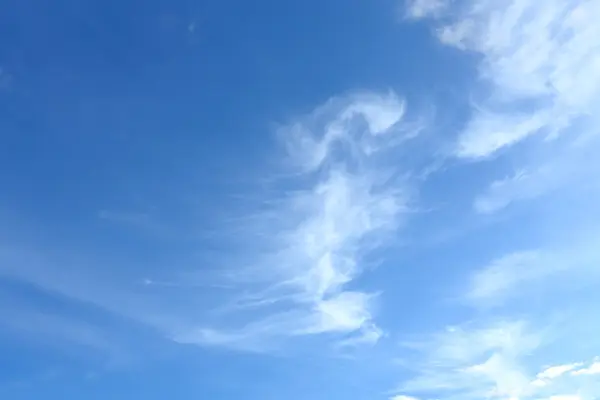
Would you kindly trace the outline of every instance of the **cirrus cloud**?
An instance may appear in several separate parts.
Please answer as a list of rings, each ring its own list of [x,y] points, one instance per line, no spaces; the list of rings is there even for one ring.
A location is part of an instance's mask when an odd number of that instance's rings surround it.
[[[280,201],[270,201],[274,206],[252,218],[253,225],[267,241],[259,246],[269,251],[252,255],[256,261],[241,273],[232,276],[251,276],[250,282],[239,282],[253,293],[249,304],[243,299],[235,303],[242,306],[229,311],[228,318],[250,319],[249,323],[229,328],[200,328],[177,334],[176,340],[188,343],[227,345],[240,348],[249,347],[255,349],[282,338],[321,334],[339,335],[342,344],[374,343],[382,334],[373,319],[373,303],[377,294],[349,288],[364,270],[363,258],[375,244],[384,245],[387,234],[398,228],[410,206],[410,192],[402,173],[395,165],[385,162],[386,157],[408,132],[402,127],[405,116],[404,102],[393,93],[358,93],[345,98],[333,99],[310,114],[280,128],[278,132],[286,150],[284,165],[291,169],[274,183],[287,189],[278,189]]]

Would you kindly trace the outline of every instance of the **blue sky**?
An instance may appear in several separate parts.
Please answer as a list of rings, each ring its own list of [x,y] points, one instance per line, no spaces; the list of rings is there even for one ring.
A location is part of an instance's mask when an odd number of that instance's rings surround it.
[[[12,399],[194,399],[207,397],[224,399],[555,400],[595,400],[600,392],[600,343],[598,315],[600,272],[599,137],[600,75],[600,2],[589,0],[476,0],[179,1],[4,1],[0,26],[0,396]]]

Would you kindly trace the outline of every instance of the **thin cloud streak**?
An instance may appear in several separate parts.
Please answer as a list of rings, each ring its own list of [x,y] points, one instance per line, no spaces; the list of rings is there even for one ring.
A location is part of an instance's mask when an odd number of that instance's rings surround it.
[[[517,300],[521,300],[537,296],[544,295],[551,297],[562,296],[584,290],[580,282],[596,282],[600,277],[597,266],[599,259],[597,251],[599,240],[597,235],[580,235],[570,243],[555,244],[552,250],[540,250],[517,251],[503,255],[493,260],[483,267],[477,268],[469,274],[465,288],[461,296],[462,303],[470,307],[491,309],[495,307],[509,305]]]
[[[494,303],[501,302],[509,296],[514,295],[514,291],[525,285],[555,271],[543,261],[543,256],[540,252],[532,251],[527,252],[517,252],[506,255],[494,261],[489,265],[481,269],[474,272],[471,280],[470,287],[465,296],[467,300],[473,304],[481,304],[481,302],[490,302]]]

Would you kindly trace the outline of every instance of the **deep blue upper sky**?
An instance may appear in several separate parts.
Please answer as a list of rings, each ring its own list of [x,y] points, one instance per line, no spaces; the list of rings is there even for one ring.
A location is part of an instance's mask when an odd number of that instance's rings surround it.
[[[600,103],[598,3],[591,0],[463,0],[159,1],[0,0],[0,398],[18,399],[238,399],[432,399],[599,400],[600,342],[593,317],[597,303],[599,220],[598,107]]]

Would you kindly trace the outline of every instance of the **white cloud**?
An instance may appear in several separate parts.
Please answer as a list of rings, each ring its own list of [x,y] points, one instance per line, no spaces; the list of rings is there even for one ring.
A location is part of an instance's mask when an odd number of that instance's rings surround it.
[[[486,325],[465,324],[461,326],[450,327],[416,344],[412,343],[409,347],[417,353],[418,361],[412,361],[408,364],[411,368],[414,376],[401,384],[398,391],[423,398],[456,399],[474,400],[483,398],[494,399],[513,399],[530,400],[560,398],[564,396],[576,396],[583,400],[595,400],[598,387],[597,382],[575,375],[582,363],[568,363],[539,368],[539,357],[547,358],[554,351],[549,338],[557,338],[557,332],[548,333],[543,330],[533,330],[531,325],[521,321],[496,321]]]
[[[195,329],[178,336],[179,340],[201,344],[222,344],[243,347],[243,342],[272,342],[283,337],[323,334],[337,334],[342,344],[356,344],[376,341],[382,333],[373,320],[372,305],[375,295],[346,287],[363,273],[362,256],[397,228],[408,205],[407,193],[394,165],[387,165],[381,161],[403,132],[400,125],[405,111],[403,102],[394,94],[359,93],[345,98],[333,99],[310,115],[280,129],[279,136],[284,142],[288,157],[285,164],[293,166],[291,173],[277,183],[287,188],[276,200],[269,199],[270,208],[253,218],[252,230],[263,232],[262,236],[270,239],[258,247],[268,249],[264,254],[252,255],[255,260],[250,268],[237,271],[243,276],[252,276],[249,289],[254,291],[251,309],[241,310],[240,320],[251,319],[251,323],[228,329]]]
[[[419,400],[415,397],[404,395],[396,395],[391,397],[390,396],[389,400]]]
[[[581,283],[596,282],[599,277],[598,270],[598,235],[587,232],[571,238],[572,244],[558,242],[547,250],[533,250],[512,252],[497,258],[482,267],[472,270],[468,276],[466,286],[460,296],[468,306],[478,308],[490,308],[510,304],[514,305],[518,299],[522,302],[535,297],[540,301],[545,295],[548,300],[565,296],[569,297],[585,290]]]
[[[530,201],[552,193],[560,195],[587,187],[600,168],[591,154],[600,148],[597,138],[600,127],[596,115],[600,105],[600,76],[596,72],[600,67],[600,27],[596,22],[600,17],[600,3],[594,0],[495,0],[481,1],[467,0],[449,4],[434,13],[421,12],[419,18],[434,18],[438,40],[443,43],[479,57],[479,78],[474,85],[474,101],[471,114],[456,141],[453,153],[456,157],[474,160],[486,159],[525,141],[532,146],[522,146],[525,152],[511,158],[517,171],[494,181],[474,202],[474,209],[480,213],[495,213],[517,201]],[[568,187],[562,194],[556,189]],[[583,141],[587,143],[583,146],[576,144]]]
[[[448,0],[407,0],[406,5],[406,13],[407,17],[416,19],[420,18],[429,17],[435,17],[441,14],[445,10],[448,5]]]
[[[572,371],[572,375],[596,375],[600,374],[600,361],[595,361],[588,367],[583,368]]]
[[[571,363],[569,364],[557,365],[549,367],[537,374],[536,379],[549,380],[554,379],[563,375],[568,372],[576,369],[582,365],[581,363]]]
[[[483,83],[489,85],[487,91],[489,95],[478,108],[487,112],[476,111],[463,134],[459,137],[456,156],[468,158],[486,157],[503,148],[513,145],[534,134],[541,132],[551,135],[564,131],[576,118],[593,114],[598,108],[600,97],[600,76],[596,73],[600,66],[600,50],[596,44],[600,39],[600,28],[596,22],[600,16],[600,3],[594,0],[490,0],[483,2],[469,1],[458,4],[447,14],[438,30],[438,36],[443,43],[480,54],[483,58],[480,65],[480,76]]]
[[[545,200],[545,204],[552,204],[553,200],[562,196],[577,193],[579,198],[596,197],[600,187],[595,178],[600,170],[600,164],[595,156],[599,148],[600,144],[597,137],[588,138],[581,143],[576,141],[563,146],[556,146],[551,150],[547,149],[546,155],[536,162],[502,178],[494,180],[484,192],[477,196],[473,205],[475,211],[482,214],[492,214],[512,205],[516,202],[530,202],[540,199]]]
[[[486,191],[475,199],[474,204],[474,208],[478,213],[487,214],[496,212],[508,206],[514,201],[532,199],[542,195],[559,186],[562,180],[560,176],[564,170],[557,169],[551,165],[547,165],[534,171],[519,171],[509,177],[492,182]]]
[[[364,271],[363,256],[374,247],[385,244],[389,234],[399,227],[407,210],[410,196],[396,159],[389,157],[394,148],[413,133],[403,122],[405,112],[404,101],[391,92],[381,93],[357,93],[331,100],[310,114],[282,127],[278,132],[286,150],[281,168],[286,172],[274,171],[276,177],[257,211],[248,213],[246,207],[231,230],[219,233],[225,243],[227,235],[234,236],[224,257],[228,264],[213,281],[206,275],[199,284],[163,275],[160,279],[142,279],[134,268],[107,271],[96,264],[68,262],[42,253],[26,250],[1,254],[0,274],[31,283],[44,290],[99,307],[157,329],[178,342],[231,347],[244,350],[259,351],[277,347],[285,338],[322,335],[333,336],[340,347],[375,343],[384,334],[372,319],[377,295],[357,289],[354,284]],[[135,223],[145,218],[102,211],[100,218]],[[223,290],[206,298],[193,289],[201,286]],[[225,298],[234,300],[219,309]]]
[[[475,320],[446,328],[421,342],[408,344],[404,364],[409,366],[414,377],[404,381],[397,391],[428,398],[476,400],[480,398],[534,400],[576,396],[582,400],[595,400],[599,388],[597,380],[590,377],[600,372],[600,364],[597,359],[588,364],[572,360],[583,354],[587,360],[596,350],[593,339],[574,326],[582,322],[576,317],[562,329],[556,325],[544,326],[528,305],[533,298],[540,300],[549,319],[555,310],[555,304],[566,305],[568,299],[581,293],[580,281],[592,282],[597,276],[597,241],[586,236],[581,240],[574,239],[575,245],[565,248],[558,247],[550,251],[527,251],[510,253],[471,273],[465,290],[460,295],[468,311],[477,311]],[[586,343],[582,353],[574,343]],[[515,319],[513,315],[527,315],[527,319]],[[482,309],[490,305],[504,307]],[[500,317],[500,312],[506,313],[507,318]],[[558,362],[548,364],[541,360]]]
[[[546,126],[548,122],[544,115],[540,114],[528,115],[505,115],[488,112],[484,113],[480,112],[475,112],[474,118],[470,120],[464,132],[459,136],[456,152],[456,156],[467,158],[476,158],[485,157],[504,147],[514,144],[518,142],[527,136],[538,131]]]
[[[405,103],[392,93],[386,95],[362,94],[352,101],[350,105],[341,113],[339,122],[344,123],[351,122],[353,118],[357,117],[364,118],[371,134],[377,135],[389,132],[392,127],[400,121],[404,114],[405,110]]]
[[[541,253],[533,251],[512,253],[495,260],[490,264],[474,272],[471,278],[470,288],[467,292],[465,297],[474,304],[479,304],[483,301],[488,302],[498,302],[511,295],[519,286],[532,281],[550,273],[554,272],[552,266],[545,263]]]
[[[583,363],[570,363],[568,364],[564,364],[551,366],[546,368],[537,374],[535,380],[533,380],[531,384],[535,387],[542,388],[547,387],[553,384],[553,381],[570,372],[575,370],[580,367]]]
[[[464,398],[468,399],[485,398],[519,398],[530,393],[531,387],[527,372],[521,364],[521,358],[539,348],[543,338],[538,333],[530,332],[526,324],[520,321],[509,321],[507,322],[497,322],[491,325],[478,327],[468,326],[450,327],[413,347],[419,351],[419,356],[424,361],[415,364],[417,376],[405,382],[399,387],[403,392],[446,398]]]
[[[374,152],[381,146],[386,147],[392,139],[377,137],[393,128],[403,118],[405,111],[405,103],[392,92],[384,94],[379,94],[363,92],[351,95],[346,98],[336,98],[332,99],[309,115],[281,128],[280,137],[285,144],[290,162],[302,172],[306,173],[313,171],[339,155],[334,146],[344,147],[347,157],[362,159]]]

